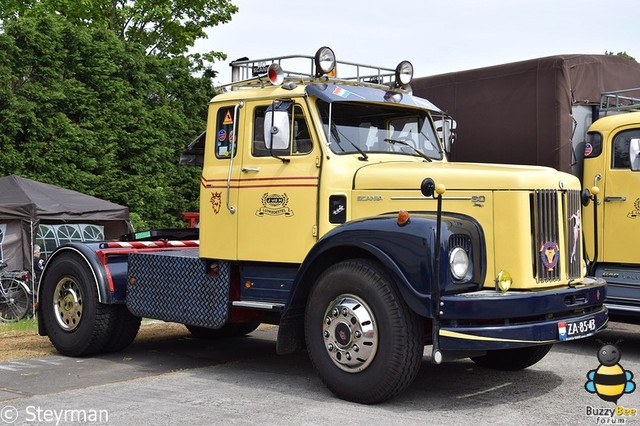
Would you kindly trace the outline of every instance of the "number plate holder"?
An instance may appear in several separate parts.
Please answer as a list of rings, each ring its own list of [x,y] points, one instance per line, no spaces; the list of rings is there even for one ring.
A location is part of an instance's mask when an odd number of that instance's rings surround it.
[[[587,337],[596,333],[596,322],[594,316],[578,320],[559,321],[558,325],[559,339],[562,341],[567,341]]]

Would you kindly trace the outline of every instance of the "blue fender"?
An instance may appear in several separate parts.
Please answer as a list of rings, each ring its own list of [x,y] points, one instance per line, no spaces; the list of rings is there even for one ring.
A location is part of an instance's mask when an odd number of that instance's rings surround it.
[[[54,264],[59,256],[64,253],[71,253],[88,266],[94,278],[94,284],[96,287],[99,303],[114,303],[114,294],[110,289],[108,275],[105,265],[101,262],[97,254],[99,248],[99,244],[88,244],[73,242],[58,247],[49,257],[42,273],[41,282],[46,278],[48,269]],[[38,290],[38,300],[40,300],[41,289]]]
[[[300,324],[303,320],[306,299],[318,276],[327,268],[341,261],[356,258],[374,259],[380,263],[395,283],[407,305],[421,317],[434,318],[434,295],[436,291],[434,275],[437,218],[435,213],[412,213],[409,222],[399,226],[396,214],[389,214],[348,222],[326,234],[310,251],[299,269],[292,290],[281,319],[278,343],[278,352],[288,352],[295,340],[301,337]],[[467,234],[474,247],[474,272],[471,282],[457,287],[458,290],[479,288],[484,280],[485,266],[485,248],[484,237],[478,223],[469,217],[453,214],[447,214],[442,216],[441,235],[440,292],[446,292],[450,285],[448,262],[448,241],[452,234]]]

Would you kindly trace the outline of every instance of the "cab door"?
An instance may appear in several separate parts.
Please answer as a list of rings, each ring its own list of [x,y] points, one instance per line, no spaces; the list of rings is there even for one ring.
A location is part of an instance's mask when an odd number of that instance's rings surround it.
[[[640,138],[640,129],[629,128],[613,134],[609,146],[611,155],[608,167],[605,172],[604,181],[604,192],[601,196],[603,208],[603,254],[599,261],[617,263],[640,263],[640,251],[638,247],[640,232],[640,171],[632,171],[629,155],[631,139]]]
[[[236,213],[238,200],[238,184],[240,177],[240,166],[242,145],[246,143],[245,128],[245,113],[241,103],[221,104],[212,103],[209,110],[201,185],[200,198],[200,257],[214,259],[237,260],[238,226],[238,217]]]
[[[239,185],[237,213],[238,227],[237,257],[241,260],[292,263],[300,263],[317,240],[317,216],[320,150],[317,139],[312,131],[306,104],[297,100],[272,100],[248,103],[245,108],[249,141],[242,149],[242,158],[239,173]]]

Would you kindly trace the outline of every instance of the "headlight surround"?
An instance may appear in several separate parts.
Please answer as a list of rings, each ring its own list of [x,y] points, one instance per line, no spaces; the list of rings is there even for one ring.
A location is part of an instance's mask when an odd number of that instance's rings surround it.
[[[461,281],[468,277],[470,272],[470,264],[469,257],[467,253],[463,248],[459,247],[455,247],[450,251],[449,255],[449,259],[450,271],[455,280]]]

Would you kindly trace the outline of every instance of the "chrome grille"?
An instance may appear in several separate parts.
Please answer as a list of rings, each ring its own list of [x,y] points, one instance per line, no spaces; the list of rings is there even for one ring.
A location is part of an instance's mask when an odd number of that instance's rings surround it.
[[[582,256],[581,249],[581,199],[579,190],[568,190],[566,194],[566,199],[565,204],[566,208],[565,213],[567,234],[566,255],[566,259],[568,259],[568,278],[571,279],[579,278],[581,275],[581,260]]]
[[[560,270],[561,268],[559,247],[558,197],[557,190],[535,190],[533,206],[534,236],[536,243],[537,250],[534,251],[536,260],[535,265],[536,279],[540,282],[555,281],[560,279]]]

